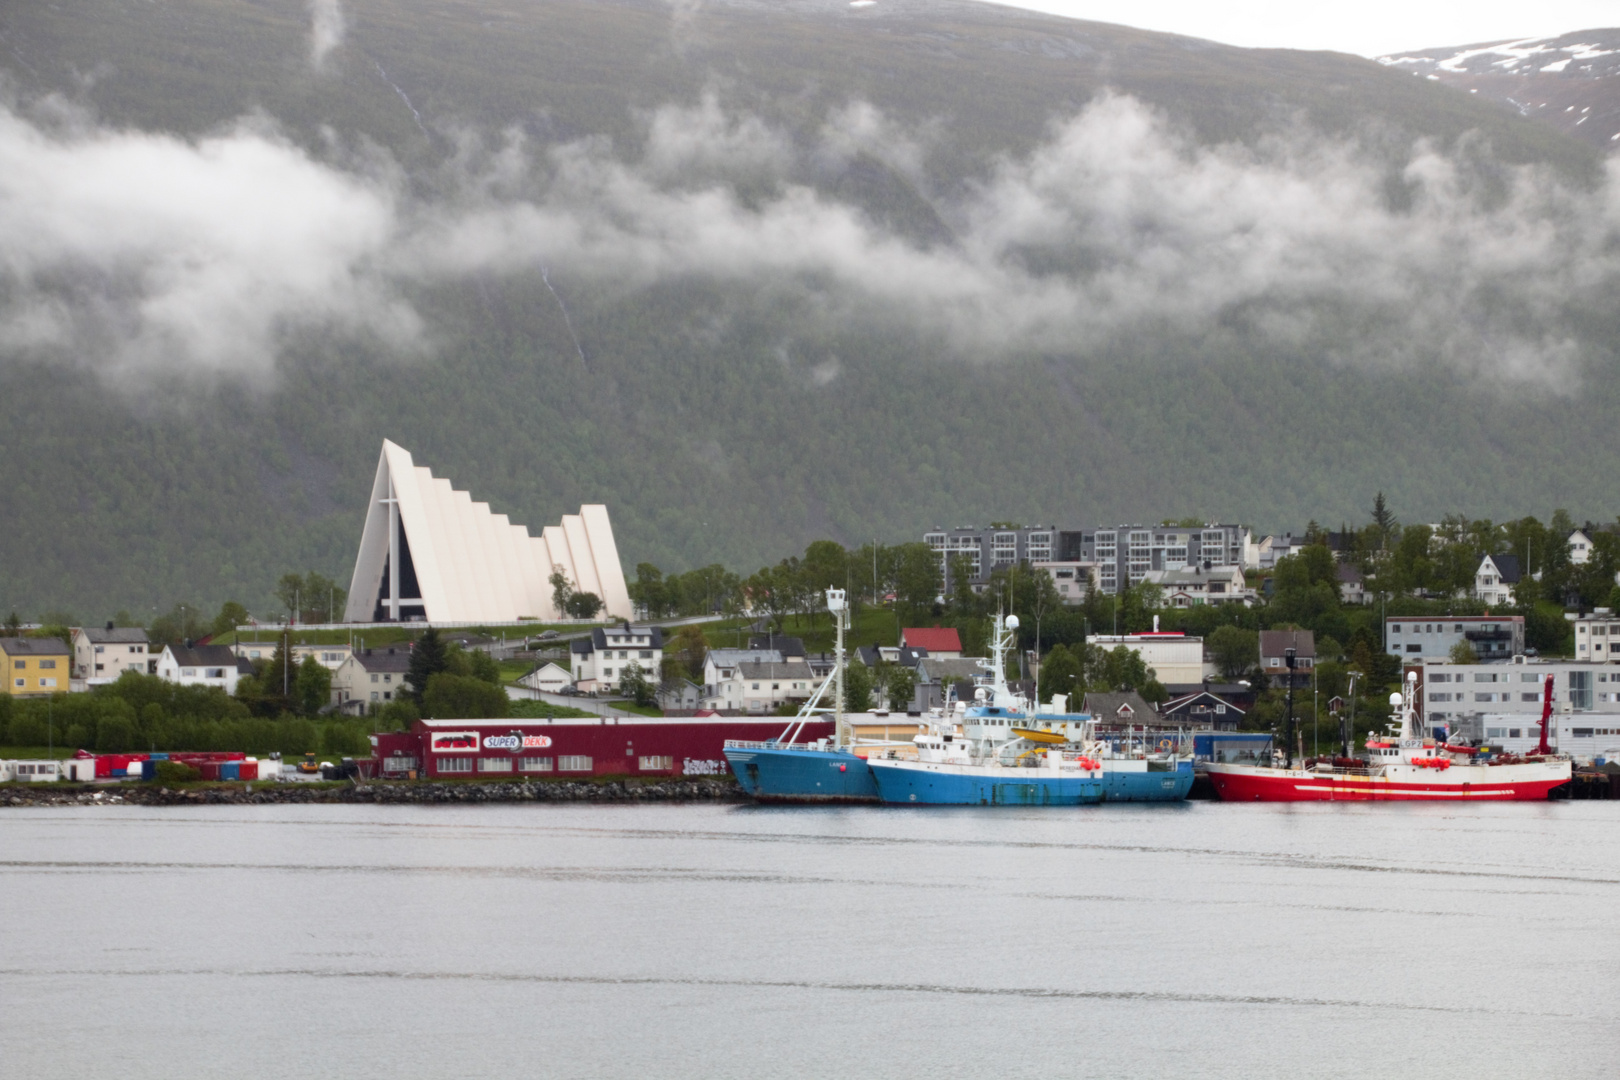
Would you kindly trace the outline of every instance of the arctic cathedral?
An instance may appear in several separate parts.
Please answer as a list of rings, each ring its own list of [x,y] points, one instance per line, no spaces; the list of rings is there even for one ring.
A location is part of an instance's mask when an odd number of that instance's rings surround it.
[[[532,537],[525,526],[515,524],[414,462],[409,451],[385,439],[370,500],[345,614],[348,622],[425,621],[437,623],[484,623],[558,619],[550,578],[559,568],[578,591],[594,593],[603,600],[607,617],[630,619],[631,605],[606,506],[591,503]]]

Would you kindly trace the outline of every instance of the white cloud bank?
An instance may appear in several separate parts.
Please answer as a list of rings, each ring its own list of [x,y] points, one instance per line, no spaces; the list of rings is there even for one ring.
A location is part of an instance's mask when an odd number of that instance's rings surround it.
[[[1420,147],[1404,171],[1405,205],[1391,208],[1387,172],[1357,146],[1303,135],[1260,145],[1197,147],[1131,98],[1104,98],[1060,126],[1029,156],[1004,161],[964,197],[934,204],[955,242],[920,245],[794,180],[861,150],[920,182],[927,147],[906,141],[870,106],[851,105],[809,150],[753,117],[728,114],[711,98],[692,108],[664,107],[644,120],[645,141],[629,159],[594,139],[534,151],[514,140],[459,177],[454,193],[432,203],[408,197],[397,177],[322,164],[265,126],[250,124],[198,141],[84,125],[48,128],[0,108],[0,355],[68,355],[116,376],[163,368],[267,380],[291,335],[312,328],[366,336],[395,349],[420,348],[428,330],[403,296],[412,288],[470,274],[547,268],[580,284],[635,288],[682,276],[800,296],[833,318],[888,322],[929,349],[988,359],[1029,352],[1079,356],[1145,334],[1233,334],[1341,362],[1392,366],[1435,361],[1496,377],[1570,389],[1586,357],[1569,313],[1604,311],[1620,274],[1620,173],[1592,191],[1571,190],[1533,169],[1498,169],[1500,183],[1488,193],[1457,160]]]

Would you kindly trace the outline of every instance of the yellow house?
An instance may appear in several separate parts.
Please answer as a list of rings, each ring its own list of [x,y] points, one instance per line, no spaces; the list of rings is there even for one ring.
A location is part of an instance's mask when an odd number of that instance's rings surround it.
[[[69,692],[73,651],[60,638],[46,638],[0,638],[0,657],[4,657],[5,691],[12,696],[34,696]]]

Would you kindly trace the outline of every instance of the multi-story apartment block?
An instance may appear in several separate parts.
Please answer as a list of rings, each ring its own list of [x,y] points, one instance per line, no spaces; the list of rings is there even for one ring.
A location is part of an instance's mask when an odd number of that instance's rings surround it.
[[[1525,652],[1525,621],[1523,616],[1479,616],[1413,617],[1391,616],[1386,618],[1386,651],[1400,656],[1410,664],[1424,660],[1446,660],[1461,641],[1470,644],[1481,661],[1505,661]],[[1577,651],[1580,658],[1587,659],[1589,654]]]
[[[93,685],[115,682],[127,669],[148,675],[155,670],[155,656],[150,654],[148,635],[144,628],[118,628],[109,623],[103,628],[87,627],[74,630],[73,641],[75,676]]]
[[[1599,607],[1589,614],[1584,614],[1572,619],[1575,638],[1575,658],[1581,660],[1608,661],[1620,661],[1620,620],[1611,609]]]
[[[1110,595],[1144,580],[1153,570],[1178,570],[1193,566],[1256,566],[1257,555],[1249,528],[1215,523],[1197,527],[1161,525],[1122,525],[1102,528],[1060,529],[1054,526],[934,529],[924,535],[924,540],[941,558],[947,590],[951,589],[950,564],[957,555],[967,557],[973,586],[982,588],[996,567],[1028,563],[1062,563],[1093,567],[1099,590]]]
[[[0,638],[0,659],[4,662],[7,675],[6,692],[14,696],[35,696],[69,692],[73,651],[59,638],[17,638]]]

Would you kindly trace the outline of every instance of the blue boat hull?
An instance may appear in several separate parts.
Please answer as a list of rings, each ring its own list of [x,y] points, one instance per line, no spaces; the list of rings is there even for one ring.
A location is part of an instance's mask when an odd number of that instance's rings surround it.
[[[880,801],[879,792],[867,762],[853,753],[838,750],[736,749],[728,747],[724,753],[739,784],[752,798],[762,802],[844,802],[875,803]]]
[[[1190,762],[1173,772],[1131,772],[1105,771],[1099,776],[1056,775],[1039,769],[963,768],[928,769],[879,761],[869,765],[882,801],[890,804],[941,805],[1076,806],[1105,802],[1184,801],[1195,777]]]
[[[1120,772],[1104,771],[1105,801],[1185,801],[1195,779],[1192,761],[1178,763],[1177,771]]]
[[[936,770],[880,762],[869,765],[884,803],[915,805],[981,805],[1070,806],[1102,802],[1105,781],[1101,777],[1043,774],[1043,770],[1032,769],[954,770],[947,768]]]

